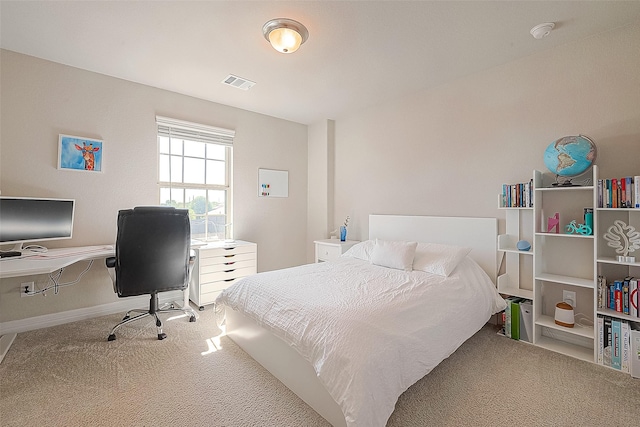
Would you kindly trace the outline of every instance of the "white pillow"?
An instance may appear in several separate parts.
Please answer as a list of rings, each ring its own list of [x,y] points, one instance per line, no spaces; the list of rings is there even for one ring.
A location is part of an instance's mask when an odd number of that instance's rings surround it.
[[[371,264],[397,269],[411,271],[415,253],[417,242],[387,241],[377,239],[371,253]]]
[[[375,240],[369,240],[358,243],[347,250],[342,256],[345,257],[350,257],[360,259],[365,261],[370,262],[371,258],[371,253],[375,244]]]
[[[413,263],[413,269],[423,271],[442,276],[448,276],[454,271],[456,267],[467,255],[472,250],[469,248],[449,245],[429,243],[418,243]]]

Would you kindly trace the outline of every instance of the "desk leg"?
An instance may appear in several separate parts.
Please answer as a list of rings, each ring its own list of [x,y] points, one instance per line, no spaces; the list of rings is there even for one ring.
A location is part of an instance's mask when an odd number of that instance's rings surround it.
[[[18,334],[12,333],[14,334],[8,334],[1,336],[0,337],[0,364],[8,351],[13,342],[17,335]]]

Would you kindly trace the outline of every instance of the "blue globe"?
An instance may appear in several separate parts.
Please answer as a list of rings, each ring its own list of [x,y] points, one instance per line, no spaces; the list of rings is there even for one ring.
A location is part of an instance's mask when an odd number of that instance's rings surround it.
[[[575,177],[585,172],[592,166],[596,159],[597,151],[595,144],[587,137],[581,135],[577,136],[568,136],[560,138],[549,145],[546,149],[544,155],[544,161],[545,165],[550,171],[559,176],[566,177]]]

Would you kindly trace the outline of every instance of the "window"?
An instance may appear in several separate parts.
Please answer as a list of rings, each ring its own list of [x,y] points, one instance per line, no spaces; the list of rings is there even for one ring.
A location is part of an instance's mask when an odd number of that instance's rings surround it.
[[[211,240],[232,238],[232,188],[231,184],[232,170],[232,145],[235,131],[218,128],[156,116],[158,131],[159,204],[189,209],[190,213],[192,239]]]

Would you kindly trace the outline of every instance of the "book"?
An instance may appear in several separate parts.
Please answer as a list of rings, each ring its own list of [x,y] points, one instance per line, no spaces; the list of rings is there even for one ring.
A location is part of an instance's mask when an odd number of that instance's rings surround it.
[[[640,176],[634,176],[633,180],[634,182],[634,193],[633,191],[634,197],[633,195],[634,200],[635,208],[640,208]]]
[[[519,304],[521,300],[517,299],[511,302],[511,338],[516,340],[520,340],[520,306]]]
[[[604,335],[603,340],[604,345],[603,354],[603,366],[611,366],[612,352],[612,320],[610,316],[605,316],[603,323],[604,324],[603,331]]]
[[[505,336],[510,337],[508,338],[519,339],[514,337],[514,331],[517,329],[516,337],[517,335],[519,338],[519,302],[523,299],[519,297],[512,296],[505,298],[506,306],[504,313]],[[516,311],[514,313],[514,307]]]
[[[629,372],[630,354],[630,330],[629,323],[625,321],[621,321],[621,371],[627,373]]]
[[[633,378],[640,378],[640,325],[636,323],[630,325],[630,336],[630,373]]]
[[[614,307],[615,311],[620,312],[622,312],[622,281],[615,281],[614,284],[615,284],[614,289]]]
[[[607,301],[608,290],[607,289],[606,277],[602,275],[598,275],[598,309],[606,308],[608,306]]]
[[[604,348],[604,319],[602,316],[598,316],[597,319],[598,346],[597,353],[597,363],[601,365],[603,364]]]
[[[611,323],[611,340],[612,338],[611,347],[611,367],[615,369],[621,370],[621,321],[616,318],[612,318]]]
[[[632,278],[629,282],[629,306],[630,310],[629,314],[635,317],[639,317],[638,304],[639,303],[638,296],[638,280]]]
[[[608,308],[615,311],[615,282],[613,282],[609,284],[609,295],[608,299],[609,303],[608,304]]]
[[[629,304],[629,277],[628,277],[623,281],[622,288],[622,311],[625,315],[630,313]]]

